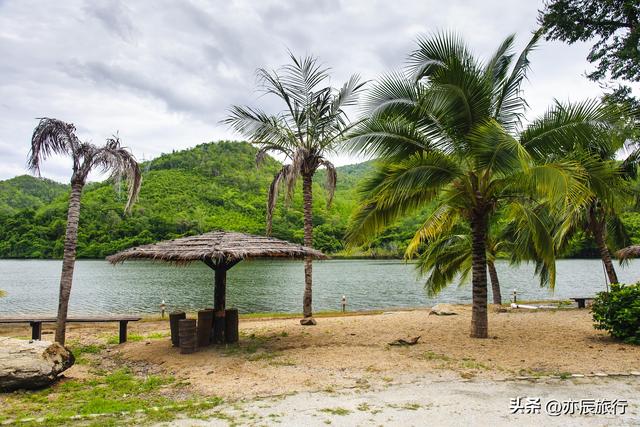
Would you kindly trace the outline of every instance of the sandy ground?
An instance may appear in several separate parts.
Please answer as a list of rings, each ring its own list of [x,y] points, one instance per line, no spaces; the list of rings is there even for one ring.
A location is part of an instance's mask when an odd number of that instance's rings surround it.
[[[235,399],[325,390],[353,389],[363,391],[390,384],[403,383],[428,375],[441,380],[467,379],[490,380],[513,378],[519,375],[553,375],[632,372],[640,370],[640,347],[613,342],[604,332],[594,330],[589,310],[522,311],[490,312],[490,339],[473,339],[469,337],[470,307],[456,306],[451,309],[460,314],[452,316],[429,315],[427,310],[399,311],[363,316],[320,318],[316,327],[302,327],[296,319],[240,320],[241,337],[239,345],[208,347],[190,355],[182,355],[177,348],[172,348],[168,338],[150,339],[109,346],[100,357],[144,366],[152,372],[164,372],[188,382],[199,393]],[[90,325],[73,325],[69,332],[69,340],[78,340],[83,343],[104,342],[106,336],[116,336],[117,325]],[[147,337],[151,334],[168,333],[168,321],[130,323],[130,334],[140,334]],[[417,345],[406,347],[388,346],[391,340],[421,336]],[[29,335],[28,328],[11,327],[0,329],[2,335]],[[87,366],[75,366],[65,373],[70,377],[87,376]]]
[[[518,381],[466,380],[444,381],[431,377],[424,377],[405,384],[395,384],[379,390],[359,391],[352,390],[333,393],[320,392],[312,393],[306,392],[275,399],[271,398],[250,401],[230,407],[226,406],[202,414],[203,419],[185,418],[172,421],[170,426],[220,426],[232,424],[245,425],[277,425],[322,426],[327,424],[357,426],[417,426],[430,425],[439,426],[462,425],[498,426],[507,425],[532,426],[548,425],[569,426],[615,426],[640,424],[640,379],[635,377],[623,379],[595,378],[563,381],[553,380],[530,382]],[[573,415],[563,414],[552,416],[553,406],[547,406],[549,401],[572,401],[579,402],[583,399],[606,400],[626,400],[626,407],[618,406],[618,414],[580,414],[579,409]],[[528,398],[540,398],[540,412],[532,414],[512,413],[511,400],[519,397],[523,403]]]
[[[469,307],[457,307],[458,316],[428,315],[428,311],[391,312],[379,315],[320,319],[315,327],[299,326],[297,319],[241,322],[241,342],[239,347],[223,348],[210,347],[191,355],[182,355],[165,340],[129,343],[120,350],[125,358],[159,365],[203,391],[229,397],[257,396],[349,387],[362,389],[431,372],[441,376],[507,378],[519,375],[543,375],[565,373],[627,372],[640,370],[640,347],[615,343],[606,334],[594,330],[589,312],[585,310],[492,313],[490,317],[490,339],[473,339],[469,337],[470,311]],[[395,339],[422,336],[417,345],[406,347],[392,347],[387,344]]]

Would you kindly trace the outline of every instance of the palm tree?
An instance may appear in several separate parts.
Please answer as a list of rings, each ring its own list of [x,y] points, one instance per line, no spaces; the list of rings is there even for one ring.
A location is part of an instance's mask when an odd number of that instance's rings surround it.
[[[590,192],[587,206],[575,205],[564,218],[560,240],[561,247],[565,247],[570,238],[579,230],[593,237],[599,252],[609,283],[619,283],[609,246],[620,248],[630,244],[627,233],[618,214],[631,196],[632,181],[637,177],[637,169],[640,156],[637,138],[637,125],[633,123],[622,123],[622,120],[616,120],[607,134],[595,140],[587,139],[578,139],[568,140],[563,144],[541,147],[528,147],[533,154],[539,158],[556,159],[567,159],[579,163],[586,174],[586,183]],[[617,117],[633,116],[634,112],[625,106],[617,105],[609,105]],[[631,149],[630,153],[623,161],[619,160],[620,154]]]
[[[344,109],[355,104],[358,93],[363,85],[357,75],[352,76],[339,90],[323,85],[329,81],[328,69],[322,67],[314,57],[297,58],[290,53],[291,63],[276,71],[259,69],[257,73],[261,88],[265,93],[279,98],[284,104],[284,110],[273,115],[256,108],[241,106],[233,106],[228,117],[223,121],[260,147],[256,157],[257,165],[271,152],[277,153],[289,160],[275,176],[268,192],[266,225],[267,235],[271,233],[273,214],[281,186],[287,186],[287,202],[292,195],[298,178],[302,177],[304,220],[304,245],[313,246],[312,195],[312,179],[317,170],[322,167],[327,171],[326,188],[328,192],[327,205],[332,203],[337,177],[335,168],[325,155],[334,151],[343,140],[345,133],[352,128]],[[311,325],[315,324],[312,314],[312,259],[307,257],[304,264],[305,274],[305,287],[303,301],[303,318],[300,324]]]
[[[592,138],[601,131],[606,113],[598,106],[587,103],[556,108],[534,121],[523,131],[521,122],[527,105],[521,94],[521,86],[529,66],[528,56],[540,36],[536,33],[518,58],[511,52],[514,36],[507,37],[488,61],[482,62],[475,58],[460,38],[452,34],[445,33],[419,39],[417,48],[411,55],[407,73],[395,72],[381,79],[371,91],[367,104],[367,119],[353,132],[351,140],[355,151],[382,158],[379,166],[362,188],[364,203],[354,214],[348,237],[355,244],[378,232],[399,217],[431,203],[435,205],[433,212],[416,233],[406,252],[407,257],[413,256],[425,241],[433,241],[446,234],[460,221],[470,227],[471,243],[472,306],[471,337],[488,337],[487,298],[487,227],[499,208],[518,210],[536,231],[533,242],[539,255],[547,265],[553,265],[555,253],[553,240],[530,202],[534,198],[557,210],[565,209],[568,203],[585,203],[587,191],[579,165],[569,161],[552,163],[543,161],[535,164],[526,144],[541,146],[557,144],[568,138]],[[555,271],[549,271],[552,284]]]
[[[50,118],[41,118],[33,133],[28,163],[30,169],[39,175],[42,162],[54,154],[71,156],[73,163],[73,169],[64,247],[62,271],[61,275],[55,341],[64,346],[69,298],[71,290],[76,253],[81,194],[90,171],[97,169],[103,172],[112,171],[111,177],[118,181],[124,177],[128,184],[128,198],[125,209],[127,213],[137,198],[141,182],[141,175],[139,166],[132,154],[125,148],[121,146],[118,137],[109,138],[104,146],[98,147],[88,142],[81,142],[76,135],[76,127],[72,124]]]

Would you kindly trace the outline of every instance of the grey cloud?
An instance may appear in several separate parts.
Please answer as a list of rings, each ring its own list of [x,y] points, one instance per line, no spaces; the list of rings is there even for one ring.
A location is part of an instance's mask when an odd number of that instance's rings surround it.
[[[106,29],[115,33],[126,41],[130,41],[134,38],[135,30],[132,22],[129,16],[130,12],[126,4],[121,1],[108,1],[93,1],[86,4],[85,9],[89,15],[92,15],[102,23]]]
[[[518,32],[518,43],[522,47],[535,25],[536,12],[543,2],[510,2],[487,0],[480,6],[467,0],[395,0],[302,0],[298,1],[206,0],[173,1],[169,0],[109,1],[62,0],[54,2],[31,0],[0,0],[0,112],[0,179],[7,178],[24,169],[29,139],[37,116],[48,115],[77,123],[81,137],[99,142],[117,129],[137,156],[149,157],[221,138],[240,138],[218,123],[232,104],[250,104],[271,111],[282,107],[270,97],[263,97],[256,91],[255,70],[259,67],[274,69],[287,62],[287,48],[297,55],[314,54],[333,71],[333,84],[338,85],[355,72],[370,80],[391,69],[401,67],[419,32],[447,28],[460,31],[476,52],[488,56],[507,33]],[[537,89],[526,92],[534,111],[543,111],[553,96],[579,98],[596,95],[600,89],[579,75],[588,66],[584,58],[589,48],[583,44],[569,47],[560,43],[542,46],[533,61],[532,85]],[[53,161],[44,171],[59,180],[67,173],[63,162]],[[335,159],[340,165],[354,161],[347,155]]]

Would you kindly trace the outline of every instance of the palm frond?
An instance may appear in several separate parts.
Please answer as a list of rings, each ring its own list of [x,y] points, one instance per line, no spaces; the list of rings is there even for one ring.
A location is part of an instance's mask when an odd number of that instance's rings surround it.
[[[274,213],[280,189],[283,184],[290,180],[290,175],[296,175],[296,172],[291,165],[284,165],[276,174],[270,185],[268,192],[266,215],[266,234],[270,235],[272,230],[273,214]]]
[[[326,159],[321,159],[320,164],[325,167],[326,172],[326,176],[325,189],[327,192],[327,199],[326,203],[327,209],[331,206],[335,194],[337,182],[337,171],[334,165]]]
[[[439,152],[431,152],[421,155],[411,157],[403,161],[379,164],[369,178],[363,182],[360,192],[360,196],[363,201],[362,205],[352,214],[350,231],[347,236],[348,240],[355,243],[364,241],[370,236],[374,235],[399,217],[414,211],[424,206],[436,196],[437,192],[460,176],[461,172],[455,160]]]
[[[494,86],[493,117],[509,131],[514,132],[519,128],[526,109],[528,105],[522,96],[521,91],[522,82],[525,80],[530,66],[529,55],[536,47],[541,35],[541,31],[537,31],[533,35],[531,39],[516,61],[510,75],[500,84]]]
[[[566,154],[571,153],[580,147],[584,147],[585,142],[589,142],[592,151],[609,150],[609,142],[607,135],[615,119],[613,110],[604,106],[597,100],[587,100],[582,102],[565,104],[558,102],[541,117],[533,121],[520,135],[520,141],[532,155],[541,160],[560,158]]]
[[[428,218],[416,232],[406,248],[405,254],[405,258],[410,259],[416,254],[423,243],[428,242],[431,246],[431,242],[438,239],[442,236],[447,234],[457,223],[459,219],[459,211],[444,203],[436,207]]]
[[[427,275],[425,286],[427,293],[430,297],[434,297],[440,292],[458,276],[462,284],[468,276],[472,265],[471,248],[471,237],[467,234],[445,234],[437,239],[430,241],[428,248],[420,255],[416,267],[420,275]]]
[[[40,169],[41,163],[53,154],[59,154],[74,156],[74,169],[78,166],[77,156],[74,154],[81,144],[75,133],[76,129],[74,125],[54,118],[41,118],[33,133],[31,141],[31,147],[28,158],[28,167],[38,175],[40,174]]]
[[[111,178],[118,184],[123,178],[126,180],[128,191],[128,198],[125,207],[125,212],[130,212],[132,206],[138,198],[141,186],[142,177],[139,165],[132,153],[126,148],[121,146],[120,140],[116,135],[114,137],[107,139],[105,146],[96,149],[91,159],[90,168],[96,167],[104,172],[111,171]]]

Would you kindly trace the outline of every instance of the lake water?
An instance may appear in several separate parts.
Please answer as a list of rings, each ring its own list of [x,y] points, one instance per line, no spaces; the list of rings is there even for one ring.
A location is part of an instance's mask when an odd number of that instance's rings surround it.
[[[115,266],[99,260],[79,260],[76,265],[70,305],[70,315],[127,314],[158,313],[161,301],[165,300],[168,310],[196,310],[213,305],[212,270],[200,263],[179,267],[147,261],[132,261]],[[431,306],[439,302],[456,303],[469,303],[471,299],[470,285],[459,287],[454,283],[435,298],[428,298],[415,271],[414,265],[398,260],[328,260],[314,263],[314,310],[339,310],[342,294],[347,296],[348,310],[359,310],[404,307]],[[258,260],[241,262],[228,272],[227,307],[237,307],[242,312],[301,312],[303,288],[303,263],[298,261],[281,261]],[[49,260],[0,260],[0,289],[7,291],[7,296],[0,299],[0,316],[41,315],[54,315],[57,307],[58,289],[61,261]],[[497,267],[505,301],[509,298],[514,288],[518,290],[519,299],[558,299],[576,296],[590,296],[605,289],[604,274],[600,260],[562,260],[557,263],[557,282],[555,292],[539,287],[532,265],[524,265],[516,268],[499,261]],[[640,262],[633,262],[624,268],[618,267],[620,280],[627,283],[640,279]]]

